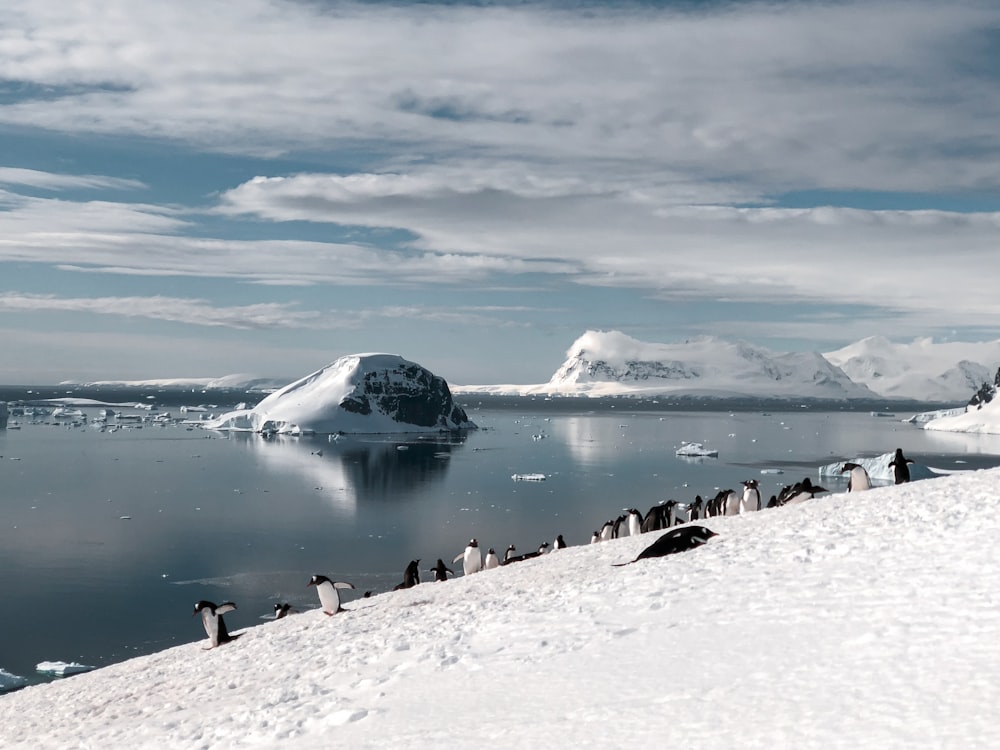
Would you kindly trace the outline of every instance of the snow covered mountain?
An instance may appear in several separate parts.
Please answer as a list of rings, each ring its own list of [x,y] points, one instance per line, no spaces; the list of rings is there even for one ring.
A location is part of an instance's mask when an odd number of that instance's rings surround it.
[[[880,395],[889,398],[902,398],[931,402],[964,402],[986,381],[990,380],[1000,361],[1000,340],[985,342],[949,342],[935,343],[928,337],[901,344],[893,343],[882,337],[869,337],[838,350],[823,354],[829,361],[844,371],[854,382],[863,384]]]
[[[876,399],[877,395],[866,387],[852,382],[842,371],[815,352],[777,353],[745,343],[706,337],[675,344],[646,343],[616,331],[586,331],[567,351],[567,359],[546,385],[522,387],[521,392],[567,395],[609,395],[618,394],[677,395],[722,398],[752,397],[757,398]]]
[[[272,393],[253,408],[229,412],[203,426],[219,429],[242,429],[268,433],[386,433],[419,432],[476,428],[462,408],[455,404],[448,386],[444,380],[417,364],[392,354],[355,354],[342,357],[327,366]]]

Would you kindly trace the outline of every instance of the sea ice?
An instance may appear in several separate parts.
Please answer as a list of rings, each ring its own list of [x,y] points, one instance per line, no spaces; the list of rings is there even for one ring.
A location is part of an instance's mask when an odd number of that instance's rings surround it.
[[[718,457],[718,450],[706,448],[702,443],[694,442],[685,443],[674,452],[676,456],[693,456]]]
[[[41,673],[52,674],[59,676],[64,676],[92,671],[95,667],[81,664],[77,662],[50,661],[46,661],[36,664],[36,671]]]

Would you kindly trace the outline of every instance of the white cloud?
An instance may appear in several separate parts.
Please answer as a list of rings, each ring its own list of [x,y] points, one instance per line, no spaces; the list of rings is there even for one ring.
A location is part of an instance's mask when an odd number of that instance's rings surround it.
[[[133,190],[141,189],[147,187],[141,181],[101,175],[84,175],[60,174],[31,169],[7,167],[0,167],[0,184],[19,185],[42,188],[52,190],[79,189],[100,189]]]

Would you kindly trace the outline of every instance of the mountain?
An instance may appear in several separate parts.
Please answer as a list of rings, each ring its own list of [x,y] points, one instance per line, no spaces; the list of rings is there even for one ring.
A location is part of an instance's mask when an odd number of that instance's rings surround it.
[[[386,433],[419,432],[476,428],[462,408],[456,405],[445,381],[419,365],[393,354],[355,354],[342,357],[323,368],[288,385],[269,395],[253,408],[229,412],[203,426],[221,429],[243,429],[267,433]]]
[[[732,342],[712,337],[704,337],[676,344],[645,343],[617,331],[587,331],[567,350],[567,359],[546,384],[520,387],[523,394],[598,395],[630,394],[694,396],[711,398],[846,399],[879,399],[878,395],[862,385],[855,383],[817,352],[778,353],[742,342]],[[502,387],[478,388],[462,387],[461,392],[501,392]]]
[[[82,382],[64,381],[59,385],[90,387],[108,387],[182,389],[230,389],[264,391],[271,391],[283,386],[288,380],[278,380],[240,373],[217,377],[148,379],[140,380],[113,380]]]
[[[1000,363],[1000,340],[984,342],[935,342],[928,338],[917,339],[909,343],[894,343],[878,336],[869,337],[838,350],[823,354],[829,361],[844,371],[854,382],[862,384],[884,397],[931,402],[966,402],[970,394],[991,378]]]

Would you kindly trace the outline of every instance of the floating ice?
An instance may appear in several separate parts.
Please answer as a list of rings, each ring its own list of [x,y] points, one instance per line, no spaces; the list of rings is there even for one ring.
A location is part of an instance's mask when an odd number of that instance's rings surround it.
[[[0,668],[0,693],[13,691],[25,687],[28,683],[27,678],[12,674]]]
[[[842,474],[840,470],[847,461],[863,467],[871,479],[877,482],[885,481],[891,483],[895,481],[893,469],[889,464],[893,459],[895,455],[894,451],[874,457],[864,458],[848,458],[838,462],[819,467],[818,472],[820,477],[830,476],[835,477],[848,475]],[[926,479],[941,475],[925,465],[913,462],[909,464],[909,471],[911,480]]]
[[[702,443],[694,442],[684,443],[684,444],[675,451],[675,455],[680,456],[718,457],[718,450],[706,448]]]
[[[36,664],[36,671],[41,673],[52,674],[59,676],[64,676],[92,671],[96,667],[81,664],[77,662],[50,661],[46,661]]]
[[[530,473],[526,474],[514,474],[510,477],[515,481],[542,481],[546,480],[546,475],[541,473]]]

